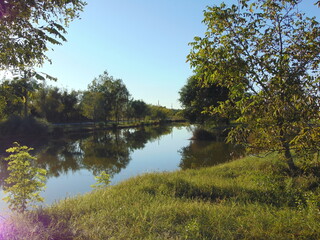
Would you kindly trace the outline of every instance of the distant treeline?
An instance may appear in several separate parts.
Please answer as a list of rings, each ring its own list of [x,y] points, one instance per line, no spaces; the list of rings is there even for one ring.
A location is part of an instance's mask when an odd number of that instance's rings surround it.
[[[47,86],[44,81],[27,78],[16,78],[12,80],[5,80],[0,83],[0,118],[3,122],[15,116],[23,118],[27,118],[33,117],[46,120],[52,123],[64,123],[90,121],[97,122],[115,121],[116,122],[123,121],[162,120],[179,118],[179,111],[160,106],[151,105],[146,103],[142,100],[136,100],[132,97],[121,79],[117,79],[111,76],[106,71],[91,82],[86,91],[71,91],[57,87]]]

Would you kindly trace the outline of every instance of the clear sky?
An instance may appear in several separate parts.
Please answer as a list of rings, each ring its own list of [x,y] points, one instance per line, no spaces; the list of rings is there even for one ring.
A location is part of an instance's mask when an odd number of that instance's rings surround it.
[[[192,41],[195,36],[202,36],[206,28],[201,22],[203,18],[203,11],[208,5],[221,4],[221,0],[143,0],[87,0],[88,4],[81,15],[81,19],[71,23],[66,36],[69,41],[60,46],[54,46],[54,51],[47,52],[52,61],[52,65],[46,64],[39,70],[58,78],[58,80],[54,85],[64,88],[78,90],[85,90],[90,82],[106,70],[114,77],[122,79],[134,99],[141,99],[150,104],[158,104],[169,107],[179,108],[179,91],[186,82],[187,78],[192,75],[192,71],[186,61],[186,57],[190,50],[188,43]],[[320,15],[320,9],[313,5],[316,0],[305,0],[301,10],[305,11],[314,16]],[[237,2],[236,0],[226,0],[227,4]]]

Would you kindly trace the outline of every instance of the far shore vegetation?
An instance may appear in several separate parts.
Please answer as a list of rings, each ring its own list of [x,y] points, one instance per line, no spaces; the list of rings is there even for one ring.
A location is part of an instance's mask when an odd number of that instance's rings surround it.
[[[158,105],[147,104],[142,100],[134,100],[131,96],[122,80],[113,78],[106,71],[101,75],[93,80],[86,91],[70,91],[44,85],[34,80],[24,79],[4,80],[0,85],[0,91],[1,95],[0,102],[0,132],[1,136],[15,135],[31,135],[36,134],[40,135],[53,134],[57,134],[69,131],[79,131],[103,129],[132,127],[184,120],[180,110],[171,109]]]

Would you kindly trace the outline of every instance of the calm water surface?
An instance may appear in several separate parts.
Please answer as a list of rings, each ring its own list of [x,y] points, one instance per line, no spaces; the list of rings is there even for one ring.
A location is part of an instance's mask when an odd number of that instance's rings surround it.
[[[115,184],[131,177],[148,172],[165,171],[171,171],[181,169],[196,168],[213,165],[227,161],[241,155],[241,150],[222,142],[212,141],[193,141],[189,140],[192,135],[191,127],[166,125],[159,127],[147,127],[140,129],[127,129],[116,131],[106,131],[95,133],[75,134],[66,138],[60,139],[34,139],[22,140],[21,144],[27,145],[35,149],[34,153],[38,158],[37,165],[48,170],[47,189],[41,194],[45,199],[44,205],[52,203],[60,199],[88,192],[92,190],[90,186],[95,183],[94,176],[98,174],[102,171],[108,172],[111,176],[111,185]],[[8,174],[5,162],[2,161],[0,168],[0,175],[1,187]],[[2,149],[0,149],[2,156],[5,156],[4,151],[12,143],[4,142],[0,142]],[[0,199],[0,207],[6,210],[6,204]],[[1,192],[1,199],[4,197],[3,192]]]

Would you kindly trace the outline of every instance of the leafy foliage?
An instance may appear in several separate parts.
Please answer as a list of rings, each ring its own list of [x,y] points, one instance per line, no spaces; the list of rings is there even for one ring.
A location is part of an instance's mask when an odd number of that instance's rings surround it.
[[[98,77],[94,79],[88,87],[88,91],[84,92],[82,102],[83,112],[86,117],[95,121],[106,121],[109,117],[114,117],[118,123],[121,116],[126,112],[128,105],[130,95],[125,85],[121,79],[116,79],[112,76],[109,75],[107,71],[106,71]]]
[[[198,83],[202,81],[201,80],[200,76],[195,75],[188,78],[187,82],[182,88],[179,92],[180,96],[179,100],[184,108],[183,113],[186,119],[193,123],[195,122],[200,123],[204,123],[205,121],[212,120],[217,122],[220,120],[224,120],[219,116],[213,116],[205,110],[210,107],[214,106],[217,107],[221,101],[226,101],[228,98],[228,89],[214,84],[207,84],[204,86]]]
[[[14,114],[22,116],[27,117],[29,112],[28,110],[29,100],[33,92],[37,89],[38,85],[35,81],[27,81],[27,79],[14,79],[11,81],[5,80],[0,86],[0,92],[2,97],[1,101],[2,100],[5,105],[3,112],[4,116],[8,116]]]
[[[91,185],[92,188],[97,189],[103,188],[109,185],[110,181],[110,175],[108,174],[104,171],[103,171],[97,176],[95,176],[96,182],[95,184]]]
[[[63,36],[67,33],[65,29],[68,26],[69,22],[79,17],[79,12],[83,10],[85,2],[81,0],[55,0],[53,1],[41,0],[21,1],[9,0],[4,1],[0,1],[0,47],[1,51],[0,58],[0,71],[5,70],[11,72],[17,80],[13,85],[15,93],[20,90],[19,94],[6,94],[0,98],[0,116],[2,117],[12,113],[9,108],[13,107],[23,108],[23,113],[26,118],[29,113],[29,99],[33,90],[35,80],[43,80],[47,78],[51,80],[56,80],[56,79],[44,73],[39,73],[34,70],[34,66],[40,66],[46,61],[52,62],[45,54],[51,46],[59,44],[67,39]],[[12,103],[8,105],[8,101]]]
[[[46,86],[45,83],[41,84],[34,79],[30,78],[26,78],[3,81],[0,85],[0,120],[4,120],[4,124],[0,123],[1,133],[12,134],[25,132],[27,131],[16,131],[15,127],[20,123],[28,123],[30,119],[41,118],[51,123],[73,123],[93,120],[95,122],[100,122],[98,126],[105,127],[105,122],[110,121],[114,121],[118,124],[122,121],[142,120],[145,119],[164,120],[170,118],[182,119],[178,115],[177,110],[169,109],[164,107],[147,105],[143,100],[134,100],[131,96],[124,83],[121,79],[117,79],[105,72],[93,80],[86,91],[82,92],[76,91],[70,91],[56,87]],[[25,126],[22,127],[32,128],[32,126]],[[8,130],[5,126],[9,126]],[[21,119],[22,117],[26,120]]]
[[[11,135],[26,135],[31,136],[35,134],[35,133],[39,136],[43,134],[47,134],[49,132],[50,128],[50,124],[46,121],[42,119],[38,119],[30,116],[26,118],[22,118],[18,116],[12,115],[10,117],[5,120],[0,122],[0,133],[2,136]]]
[[[282,152],[291,170],[295,169],[291,150],[294,149],[296,153],[309,159],[315,152],[320,151],[320,128],[319,124],[320,114],[320,74],[319,70],[320,58],[320,30],[319,23],[313,18],[308,18],[298,10],[299,1],[265,1],[259,0],[253,1],[241,0],[238,6],[234,5],[227,7],[224,3],[220,6],[208,7],[204,14],[204,23],[208,26],[204,37],[195,37],[188,60],[196,72],[206,77],[204,82],[229,88],[229,100],[224,102],[218,107],[212,106],[211,111],[227,115],[237,110],[240,114],[236,121],[240,124],[229,133],[229,141],[245,144],[254,151],[268,150]]]
[[[33,115],[44,118],[51,122],[72,122],[79,121],[82,117],[80,112],[79,99],[79,93],[75,91],[69,91],[57,88],[58,87],[47,87],[43,86],[35,93],[33,99],[31,108]]]
[[[133,100],[130,102],[130,106],[132,113],[133,118],[138,119],[140,120],[145,118],[146,117],[150,110],[148,106],[144,101],[140,100]]]
[[[17,69],[24,70],[35,65],[42,65],[45,60],[49,60],[45,53],[49,49],[49,45],[54,45],[61,44],[61,41],[66,41],[64,35],[66,32],[65,28],[69,22],[78,17],[78,13],[83,10],[85,2],[80,0],[60,0],[50,1],[44,0],[22,1],[8,0],[6,1],[0,1],[0,46],[1,50],[0,59],[0,70],[7,69]]]
[[[36,160],[36,158],[30,155],[29,151],[33,149],[25,146],[21,146],[16,142],[14,147],[7,149],[7,152],[12,154],[4,160],[8,160],[8,169],[10,172],[9,177],[5,181],[8,185],[4,187],[4,192],[9,195],[3,199],[9,203],[9,208],[14,211],[20,212],[24,212],[30,202],[42,202],[43,198],[39,194],[45,186],[45,180],[46,170],[38,168],[32,166],[32,161]]]
[[[149,106],[151,117],[154,120],[163,121],[169,118],[169,115],[173,112],[171,111],[165,107],[153,105],[149,105]]]

